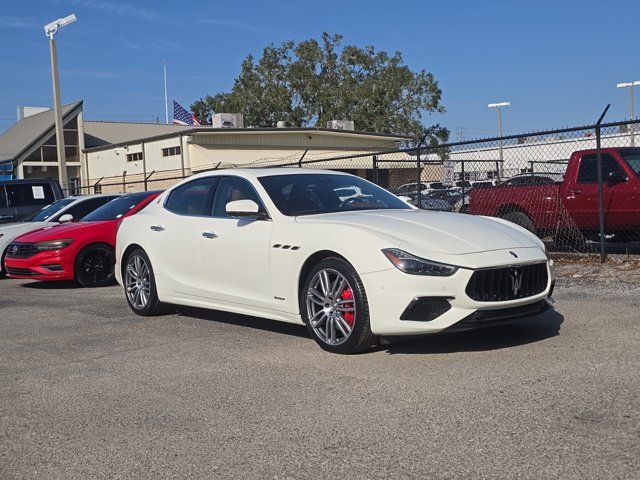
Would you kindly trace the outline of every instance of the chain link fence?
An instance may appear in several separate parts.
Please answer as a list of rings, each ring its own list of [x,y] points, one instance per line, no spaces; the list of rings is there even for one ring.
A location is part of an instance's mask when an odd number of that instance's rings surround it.
[[[403,149],[334,156],[304,152],[295,162],[288,158],[257,161],[244,167],[256,168],[287,167],[337,170],[363,177],[409,200],[419,208],[498,217],[515,223],[535,233],[546,242],[550,251],[563,252],[598,253],[604,259],[607,254],[640,254],[640,120],[568,128],[429,146],[420,145]],[[134,179],[123,177],[121,182],[96,182],[92,185],[71,189],[73,194],[165,190],[191,174],[177,171],[154,172]]]

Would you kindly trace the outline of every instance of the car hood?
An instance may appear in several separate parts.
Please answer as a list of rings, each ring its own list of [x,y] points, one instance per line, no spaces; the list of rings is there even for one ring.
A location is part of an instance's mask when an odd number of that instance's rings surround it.
[[[20,235],[27,232],[40,228],[47,225],[47,222],[17,222],[0,226],[0,233],[4,236],[11,236]]]
[[[342,224],[382,235],[395,239],[398,247],[413,246],[423,250],[452,255],[457,255],[506,249],[540,247],[541,243],[534,235],[512,224],[491,218],[454,213],[417,210],[377,210],[373,211],[343,212],[297,217],[296,221],[303,223]]]
[[[101,221],[97,222],[79,222],[48,226],[35,230],[20,237],[15,240],[22,243],[31,243],[54,240],[68,238],[73,238],[81,232],[84,233],[89,230],[94,229],[99,229],[112,222],[113,221]]]

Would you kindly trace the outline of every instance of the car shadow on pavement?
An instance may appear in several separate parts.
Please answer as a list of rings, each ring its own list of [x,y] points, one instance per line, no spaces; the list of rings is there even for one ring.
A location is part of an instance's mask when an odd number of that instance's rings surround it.
[[[196,308],[195,307],[177,306],[175,311],[178,315],[221,323],[256,329],[305,338],[311,338],[305,326],[256,317],[222,311]]]
[[[59,290],[78,289],[83,288],[78,284],[72,281],[35,281],[30,283],[26,283],[20,286],[27,288],[36,289],[53,290]]]
[[[512,324],[477,330],[473,330],[455,333],[431,335],[415,337],[406,337],[393,340],[391,344],[381,345],[378,349],[392,355],[397,354],[442,354],[460,352],[487,351],[514,347],[548,339],[559,335],[564,318],[559,312],[553,311],[542,315],[529,323],[525,320]]]

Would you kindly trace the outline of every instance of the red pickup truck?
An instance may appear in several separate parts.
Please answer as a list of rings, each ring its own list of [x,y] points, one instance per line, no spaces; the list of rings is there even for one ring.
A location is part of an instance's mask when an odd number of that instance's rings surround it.
[[[597,235],[599,228],[597,171],[597,150],[583,150],[572,153],[562,182],[557,182],[543,174],[531,175],[538,181],[532,181],[530,185],[512,185],[508,180],[495,187],[471,189],[468,212],[473,214],[500,217],[522,226],[542,237],[552,235],[558,244],[573,247],[580,246],[586,238]],[[605,232],[626,240],[640,235],[640,148],[602,148],[603,201],[605,217]]]

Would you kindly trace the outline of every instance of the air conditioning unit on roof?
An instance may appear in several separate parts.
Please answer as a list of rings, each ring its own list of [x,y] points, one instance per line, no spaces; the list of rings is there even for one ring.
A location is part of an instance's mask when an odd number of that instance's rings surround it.
[[[244,128],[243,114],[239,113],[217,113],[213,115],[212,122],[212,128]]]
[[[354,122],[350,120],[331,120],[327,122],[327,128],[330,129],[337,130],[354,131]]]

